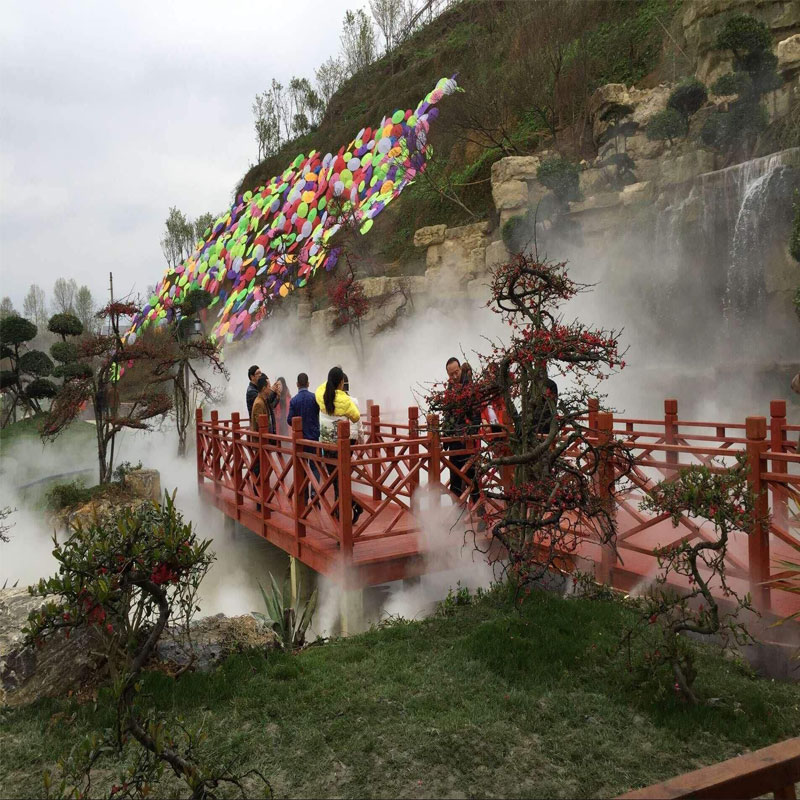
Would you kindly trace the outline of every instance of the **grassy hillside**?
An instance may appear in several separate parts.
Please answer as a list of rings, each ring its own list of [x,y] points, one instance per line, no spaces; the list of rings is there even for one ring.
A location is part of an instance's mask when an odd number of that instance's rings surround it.
[[[422,180],[404,192],[368,238],[372,254],[384,262],[400,261],[401,266],[415,259],[411,241],[415,229],[433,223],[462,224],[491,215],[492,208],[489,178],[492,163],[504,155],[530,153],[545,143],[552,145],[552,130],[559,130],[555,148],[574,157],[593,155],[585,114],[588,98],[596,87],[608,82],[632,83],[652,80],[660,58],[665,32],[681,0],[622,0],[510,2],[491,0],[464,0],[415,33],[394,52],[348,80],[334,96],[317,131],[286,144],[278,154],[253,167],[243,178],[236,192],[255,188],[283,169],[300,152],[337,150],[363,127],[374,124],[397,108],[414,107],[440,77],[455,74],[465,93],[448,99],[440,105],[441,115],[431,128],[435,155],[428,172],[438,184],[447,186],[468,210],[443,197]]]
[[[630,612],[619,605],[534,593],[518,614],[500,594],[466,605],[449,604],[448,614],[415,623],[402,623],[305,650],[298,655],[247,653],[234,657],[210,674],[187,674],[176,682],[160,673],[149,673],[142,689],[154,708],[181,714],[190,724],[203,724],[209,735],[206,755],[220,762],[236,761],[243,770],[257,766],[272,782],[276,797],[607,797],[795,735],[800,707],[800,686],[754,678],[748,669],[711,651],[700,651],[698,693],[716,701],[693,709],[670,694],[659,697],[620,661],[610,663],[605,651],[614,650]],[[0,777],[1,796],[39,796],[41,773],[88,730],[111,724],[108,708],[66,700],[41,702],[29,708],[3,711],[0,723],[3,768]],[[96,793],[114,781],[113,765],[100,761]],[[170,786],[161,784],[154,794],[166,797]]]

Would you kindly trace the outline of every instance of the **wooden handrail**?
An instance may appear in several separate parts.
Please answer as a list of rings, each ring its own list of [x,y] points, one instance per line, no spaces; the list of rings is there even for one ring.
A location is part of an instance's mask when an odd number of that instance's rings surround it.
[[[618,800],[677,800],[681,798],[724,798],[732,800],[744,800],[772,792],[777,800],[796,800],[795,784],[800,781],[800,736],[752,752],[622,795]]]

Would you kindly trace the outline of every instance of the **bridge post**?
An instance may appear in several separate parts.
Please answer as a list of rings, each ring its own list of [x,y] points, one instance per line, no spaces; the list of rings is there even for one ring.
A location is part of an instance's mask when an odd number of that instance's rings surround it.
[[[264,435],[263,431],[269,430],[269,419],[267,414],[261,414],[258,421],[259,430],[256,440],[256,445],[257,451],[256,456],[259,465],[258,486],[258,493],[259,499],[256,503],[261,506],[262,524],[262,533],[265,533],[265,521],[269,518],[270,514],[269,508],[264,501],[266,497],[269,487],[269,461],[264,455]]]
[[[598,427],[597,415],[599,410],[599,398],[588,398],[588,426],[590,430],[596,432]]]
[[[613,412],[597,412],[597,445],[601,448],[605,448],[600,452],[597,479],[597,488],[600,496],[612,521],[616,518],[616,508],[613,495],[614,473],[614,467],[609,458],[606,448],[611,442],[613,434]],[[596,580],[602,584],[611,583],[615,564],[614,550],[610,543],[601,543],[600,564],[596,566]]]
[[[201,487],[204,481],[204,452],[202,446],[202,436],[200,430],[200,426],[203,422],[203,413],[201,408],[197,408],[195,412],[196,442],[196,454],[197,476],[198,488]]]
[[[775,453],[785,453],[786,401],[778,399],[770,402],[770,450]],[[772,511],[775,524],[784,530],[787,530],[788,520],[787,493],[772,490]],[[772,473],[784,474],[788,473],[788,462],[774,460],[770,463]]]
[[[380,406],[373,404],[370,408],[370,425],[371,439],[374,445],[371,451],[371,455],[372,459],[378,459],[380,452],[379,442],[380,434]],[[372,494],[373,500],[380,501],[382,494],[379,487],[380,483],[381,464],[376,462],[371,465],[371,473],[373,485],[372,490]]]
[[[337,479],[339,487],[339,518],[341,538],[341,549],[345,568],[352,562],[353,548],[352,509],[351,462],[351,448],[349,434],[349,422],[343,420],[338,422],[337,453],[337,462],[338,472]]]
[[[305,489],[308,480],[303,467],[300,446],[297,441],[302,439],[302,419],[299,415],[292,418],[292,459],[294,535],[295,539],[293,556],[300,557],[300,539],[304,538],[306,534],[305,524],[302,520],[306,504],[306,493]]]
[[[769,578],[770,546],[769,547],[768,494],[767,489],[761,478],[761,471],[766,462],[763,456],[769,446],[766,440],[767,427],[765,416],[751,416],[746,418],[747,453],[749,465],[748,487],[755,495],[752,529],[748,537],[748,552],[750,591],[756,608],[761,611],[770,610],[770,589],[764,585]]]
[[[242,464],[242,455],[239,437],[240,423],[240,416],[238,412],[233,412],[231,420],[231,445],[233,449],[233,456],[232,460],[233,470],[234,497],[235,507],[235,519],[239,521],[240,515],[240,510],[243,504],[242,487],[243,487]]]
[[[219,494],[221,490],[221,471],[220,448],[220,439],[218,427],[219,419],[218,411],[216,409],[211,411],[211,443],[212,465],[212,472],[215,494]]]
[[[664,438],[665,444],[672,445],[677,444],[678,434],[678,401],[674,398],[664,400],[664,410],[665,414],[664,419],[665,433]],[[664,471],[664,475],[668,478],[676,475],[679,461],[679,453],[667,450],[665,460],[669,465]]]
[[[408,406],[409,439],[412,441],[418,439],[419,435],[419,408],[415,406]],[[409,471],[413,471],[418,466],[419,448],[419,443],[410,443],[408,450],[410,458],[409,463]],[[420,484],[420,474],[418,470],[409,481],[409,490],[412,494],[414,489]]]
[[[441,445],[439,423],[439,417],[436,413],[427,415],[428,435],[429,466],[428,477],[428,485],[433,490],[430,494],[430,503],[439,506],[441,498]],[[434,492],[437,494],[434,499]]]

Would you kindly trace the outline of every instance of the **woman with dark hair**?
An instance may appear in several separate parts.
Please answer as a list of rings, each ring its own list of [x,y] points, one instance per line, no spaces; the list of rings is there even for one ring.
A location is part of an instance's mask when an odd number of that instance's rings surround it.
[[[346,377],[341,367],[335,366],[329,370],[327,382],[319,386],[315,392],[315,396],[320,409],[320,441],[333,443],[337,442],[338,426],[339,421],[347,421],[352,424],[360,422],[360,413],[356,404],[344,390],[345,381]],[[353,514],[352,518],[354,525],[364,508],[354,500],[352,504]],[[335,458],[337,452],[333,450],[324,450],[325,457]],[[338,480],[334,484],[335,499],[339,497]]]
[[[277,433],[282,436],[290,436],[290,431],[287,419],[289,410],[289,406],[292,396],[283,376],[277,378],[275,383],[276,387],[280,385],[279,401],[275,409]]]

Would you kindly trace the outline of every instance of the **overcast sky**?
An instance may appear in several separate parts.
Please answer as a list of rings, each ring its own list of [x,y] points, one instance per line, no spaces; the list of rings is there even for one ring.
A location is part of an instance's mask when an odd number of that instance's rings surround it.
[[[144,290],[158,280],[165,266],[159,243],[169,207],[175,205],[192,218],[206,211],[219,212],[230,204],[232,191],[256,156],[251,107],[255,94],[266,88],[273,76],[285,83],[293,74],[313,79],[313,69],[339,49],[339,30],[346,8],[359,6],[358,0],[235,0],[223,3],[204,0],[118,1],[3,0],[0,46],[0,295],[9,295],[19,311],[30,283],[39,283],[50,302],[55,278],[65,275],[90,286],[97,302],[106,298],[109,269],[114,272],[115,294]]]

